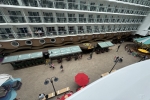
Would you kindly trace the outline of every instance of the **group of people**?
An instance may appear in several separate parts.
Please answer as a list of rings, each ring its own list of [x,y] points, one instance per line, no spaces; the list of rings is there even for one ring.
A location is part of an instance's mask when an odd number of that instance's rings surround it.
[[[49,64],[51,69],[52,67],[53,71],[55,68],[54,64],[51,62]],[[62,62],[60,66],[61,71],[64,71],[63,68]]]

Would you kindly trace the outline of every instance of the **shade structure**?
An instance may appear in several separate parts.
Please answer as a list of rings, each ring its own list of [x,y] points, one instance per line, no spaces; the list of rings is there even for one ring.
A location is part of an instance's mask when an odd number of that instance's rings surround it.
[[[150,45],[150,36],[149,37],[137,38],[133,40],[136,42],[141,43],[145,45]]]
[[[113,46],[115,44],[113,44],[109,41],[105,41],[107,42],[99,42],[98,44],[101,48],[105,48]]]
[[[72,46],[70,47],[66,47],[55,49],[48,50],[49,54],[50,54],[49,57],[51,58],[61,56],[72,54],[77,53],[83,52],[82,51],[79,46]]]
[[[80,86],[86,86],[89,82],[89,77],[84,73],[78,73],[75,77],[75,82]]]

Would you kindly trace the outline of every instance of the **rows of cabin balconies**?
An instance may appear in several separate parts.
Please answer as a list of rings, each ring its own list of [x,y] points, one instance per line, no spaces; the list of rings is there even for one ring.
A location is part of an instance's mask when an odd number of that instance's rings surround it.
[[[150,2],[147,0],[117,0],[120,1],[131,3],[143,5],[148,6],[150,6]]]
[[[86,11],[104,12],[114,13],[131,14],[142,15],[146,15],[148,14],[150,9],[148,8],[142,7],[138,7],[130,5],[126,5],[115,3],[105,2],[107,1],[103,2],[95,2],[91,0],[92,1],[84,1],[78,0],[80,1],[69,2],[69,0],[68,1],[64,0],[59,1],[53,0],[55,1],[45,0],[20,0],[19,2],[16,0],[1,0],[0,4],[15,5],[25,6],[36,7],[48,8],[61,9],[75,10]],[[148,2],[144,3],[145,4],[150,6],[150,1],[146,1]],[[146,2],[144,0],[140,2]],[[16,2],[13,2],[14,1]]]
[[[99,23],[97,24],[102,23],[119,23],[117,24],[121,23],[119,24],[124,23],[124,24],[126,23],[139,24],[143,22],[143,17],[126,17],[120,18],[123,16],[119,17],[117,15],[116,19],[115,17],[111,17],[107,18],[108,17],[103,18],[97,17],[98,18],[91,17],[93,18],[86,17],[82,16],[84,17],[64,17],[66,16],[62,17],[56,16],[57,17],[51,16],[27,16],[23,17],[25,16],[8,15],[2,16],[4,15],[0,15],[0,23],[7,23],[5,22],[10,23],[79,23],[77,24],[86,23]]]
[[[37,27],[29,28],[31,27],[21,28],[25,30],[26,31],[23,31],[18,28],[17,27],[18,31],[15,30],[17,29],[9,28],[0,28],[0,40],[15,39],[32,38],[50,37],[54,36],[58,36],[73,35],[84,34],[82,35],[87,34],[98,34],[112,32],[127,32],[136,31],[138,29],[138,25],[133,24],[131,25],[94,25],[96,26],[91,25],[87,26],[89,25],[75,26],[60,26],[46,27],[44,32],[44,27],[40,26],[42,27]],[[30,28],[30,32],[29,30]]]

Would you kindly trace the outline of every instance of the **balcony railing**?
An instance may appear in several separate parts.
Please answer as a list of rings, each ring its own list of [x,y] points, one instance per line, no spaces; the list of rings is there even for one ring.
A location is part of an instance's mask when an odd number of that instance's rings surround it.
[[[40,16],[27,16],[29,20],[30,23],[41,23],[42,22]]]
[[[13,33],[8,33],[10,34],[0,34],[0,40],[4,40],[15,39],[15,37]]]
[[[18,39],[19,38],[31,38],[32,36],[32,34],[30,33],[16,33]]]
[[[55,31],[50,31],[45,33],[47,34],[45,35],[50,36],[57,36],[57,32]]]
[[[67,35],[67,31],[58,31],[58,35]]]
[[[55,23],[55,17],[51,17],[43,16],[45,24],[46,23]]]
[[[11,20],[10,19],[10,23],[25,23],[26,22],[23,16],[19,16],[11,15],[9,16]]]
[[[34,37],[44,37],[45,36],[45,32],[33,32]]]

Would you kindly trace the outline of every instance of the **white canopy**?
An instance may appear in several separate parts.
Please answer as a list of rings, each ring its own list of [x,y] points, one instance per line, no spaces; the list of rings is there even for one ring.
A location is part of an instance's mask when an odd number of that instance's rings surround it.
[[[114,72],[92,83],[81,90],[77,92],[65,100],[149,100],[150,98],[150,60],[146,60],[146,61],[139,62],[128,66]]]
[[[11,75],[5,74],[0,74],[0,86],[8,80],[11,79],[13,79]]]

